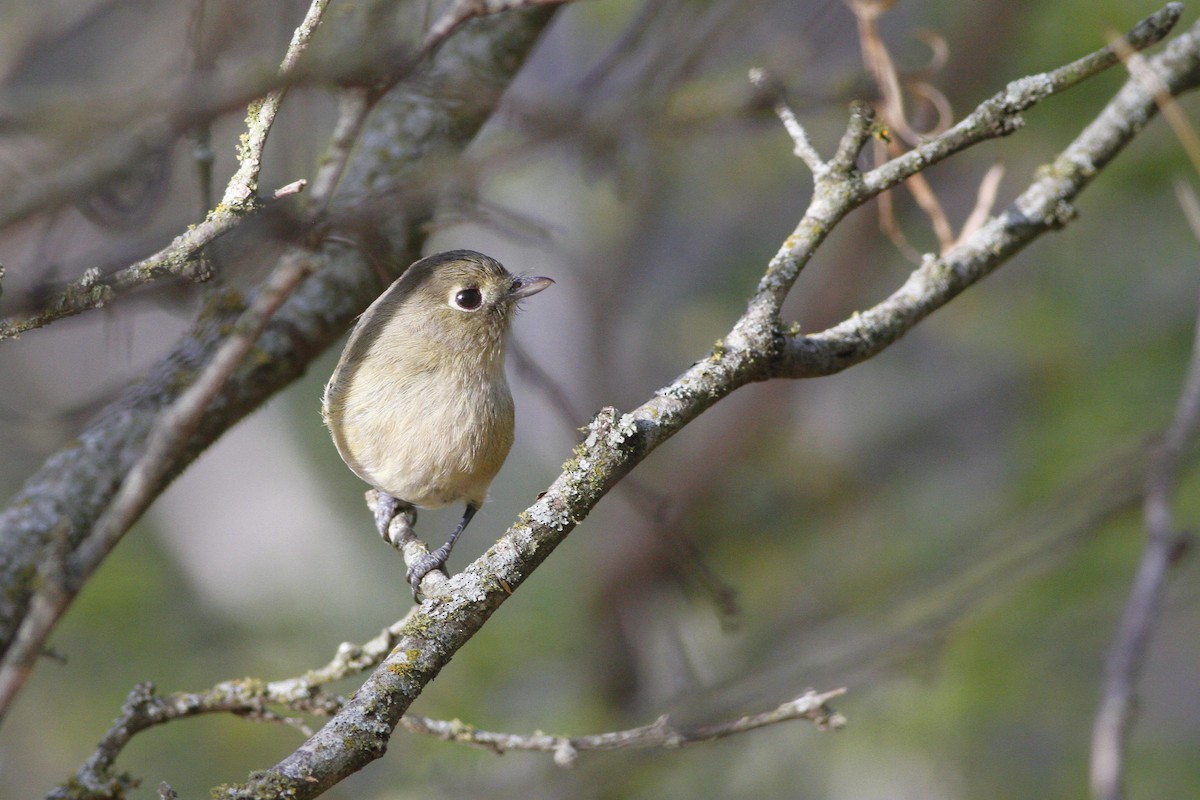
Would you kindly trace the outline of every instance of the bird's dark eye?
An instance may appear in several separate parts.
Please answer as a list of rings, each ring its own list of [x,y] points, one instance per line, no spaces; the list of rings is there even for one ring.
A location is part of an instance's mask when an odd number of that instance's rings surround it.
[[[467,287],[457,291],[453,296],[452,303],[456,308],[466,311],[473,311],[478,309],[482,303],[482,295],[479,289],[475,287]]]

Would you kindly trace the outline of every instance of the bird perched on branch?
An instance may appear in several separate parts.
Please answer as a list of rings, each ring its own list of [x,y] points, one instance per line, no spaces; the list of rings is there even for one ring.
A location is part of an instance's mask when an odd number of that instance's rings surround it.
[[[374,519],[382,537],[398,548],[402,543],[390,539],[390,523],[395,515],[414,507],[435,508],[464,502],[464,516],[445,544],[410,566],[406,576],[416,598],[422,578],[432,569],[443,569],[454,543],[484,501],[489,486],[507,456],[513,440],[514,405],[504,372],[504,358],[511,322],[519,301],[543,290],[554,282],[546,277],[513,276],[498,261],[474,251],[458,250],[431,255],[411,265],[358,319],[323,395],[323,417],[343,461],[379,493]]]

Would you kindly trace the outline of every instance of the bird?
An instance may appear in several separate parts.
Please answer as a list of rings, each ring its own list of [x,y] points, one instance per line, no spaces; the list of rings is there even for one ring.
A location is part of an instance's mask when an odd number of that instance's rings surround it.
[[[374,522],[384,540],[400,548],[389,536],[390,522],[400,512],[464,503],[465,513],[445,544],[412,563],[405,576],[417,600],[422,578],[433,569],[443,569],[455,543],[485,500],[489,487],[508,455],[514,436],[514,404],[505,373],[505,352],[517,304],[555,283],[548,277],[512,275],[499,261],[472,250],[454,250],[431,255],[415,262],[378,297],[357,320],[322,397],[322,416],[340,456],[354,473],[378,492]]]

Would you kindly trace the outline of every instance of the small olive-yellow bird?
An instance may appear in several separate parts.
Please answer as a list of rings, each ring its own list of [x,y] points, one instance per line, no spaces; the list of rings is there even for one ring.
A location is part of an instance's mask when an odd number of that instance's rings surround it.
[[[374,519],[381,535],[389,542],[389,525],[395,514],[410,507],[435,508],[464,502],[466,511],[447,542],[408,570],[407,578],[416,597],[422,577],[433,569],[443,569],[453,545],[485,499],[488,488],[504,461],[513,442],[514,406],[504,369],[507,340],[517,303],[554,283],[546,277],[513,276],[496,260],[474,251],[456,250],[429,256],[411,265],[358,319],[323,395],[323,417],[345,464],[380,493]]]

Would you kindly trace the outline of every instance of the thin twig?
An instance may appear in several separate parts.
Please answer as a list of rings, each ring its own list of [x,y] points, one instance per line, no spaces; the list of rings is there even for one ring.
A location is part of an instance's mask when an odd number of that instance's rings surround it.
[[[106,306],[124,292],[170,277],[201,281],[210,278],[209,267],[199,255],[204,248],[242,223],[246,216],[229,210],[219,210],[203,222],[190,228],[157,253],[108,275],[101,275],[99,268],[87,269],[81,277],[62,286],[50,301],[37,310],[12,315],[0,320],[0,340],[17,337],[22,333],[44,326],[59,319]],[[305,185],[302,180],[280,188],[273,195],[274,200],[302,191]]]
[[[154,684],[147,682],[136,685],[130,692],[122,706],[119,714],[92,753],[76,772],[71,781],[103,797],[126,796],[113,791],[115,785],[127,791],[137,785],[137,778],[114,772],[113,767],[118,756],[136,735],[150,728],[178,720],[216,713],[232,713],[250,721],[283,724],[298,730],[305,735],[311,735],[308,725],[301,719],[280,714],[270,709],[267,704],[276,702],[263,691],[261,682],[247,680],[226,682],[201,692],[180,692],[163,695],[157,695]],[[285,705],[304,712],[327,715],[334,713],[344,701],[312,691],[307,698],[295,698]],[[67,796],[65,785],[56,796]]]
[[[313,220],[325,212],[349,161],[354,146],[378,97],[377,93],[359,88],[348,88],[339,93],[339,115],[328,146],[315,175],[306,213],[308,219]]]
[[[639,749],[677,749],[687,745],[713,741],[782,722],[803,719],[811,721],[821,730],[837,730],[845,726],[845,718],[827,706],[828,701],[846,694],[846,688],[820,693],[809,690],[802,695],[767,712],[747,715],[722,723],[687,729],[676,728],[665,714],[653,723],[627,730],[580,736],[565,736],[537,733],[525,735],[484,731],[458,721],[444,721],[408,714],[401,718],[400,725],[409,732],[435,736],[443,740],[476,745],[498,753],[509,751],[532,751],[552,753],[557,764],[564,767],[574,766],[580,751]]]
[[[152,682],[139,683],[131,690],[118,715],[93,752],[74,774],[72,782],[98,793],[110,792],[114,783],[130,789],[136,780],[113,772],[117,758],[135,736],[155,726],[203,715],[229,713],[251,721],[289,725],[308,737],[313,734],[304,720],[275,711],[268,706],[277,703],[304,713],[328,717],[344,707],[346,700],[321,693],[314,685],[299,695],[282,697],[271,688],[286,685],[293,681],[278,681],[267,684],[249,679],[225,682],[204,691],[158,695]],[[580,751],[663,748],[674,749],[691,744],[713,741],[760,728],[795,720],[809,720],[820,730],[839,730],[847,724],[845,718],[827,705],[830,701],[847,693],[845,687],[821,693],[811,690],[769,711],[744,715],[729,721],[690,728],[676,728],[665,715],[649,725],[626,730],[579,736],[553,736],[541,733],[519,734],[485,731],[457,720],[441,720],[406,713],[399,725],[409,732],[485,748],[499,754],[508,751],[551,752],[559,766],[572,766]],[[293,680],[306,681],[311,675]]]
[[[209,212],[212,207],[213,185],[213,166],[215,162],[215,154],[212,147],[211,124],[206,121],[198,125],[192,134],[192,156],[195,163],[200,202],[197,217],[203,219]],[[205,46],[204,25],[208,0],[194,0],[194,6],[189,20],[188,41],[189,59],[187,69],[195,76],[210,76],[214,66],[213,52]]]
[[[1182,179],[1175,179],[1174,186],[1176,196],[1189,226],[1195,238],[1200,242],[1200,198],[1198,198],[1194,189]]]
[[[761,91],[769,95],[775,112],[793,141],[793,153],[805,163],[816,177],[821,177],[826,174],[828,167],[813,146],[806,130],[800,122],[794,111],[786,102],[781,86],[764,69],[756,67],[749,70],[749,79],[752,85]]]
[[[1171,507],[1183,454],[1194,437],[1200,417],[1200,320],[1198,316],[1185,380],[1172,421],[1148,470],[1143,508],[1143,522],[1146,536],[1141,557],[1116,635],[1109,651],[1104,689],[1093,729],[1090,780],[1092,795],[1097,800],[1120,800],[1124,795],[1123,781],[1125,745],[1134,710],[1134,693],[1149,647],[1151,635],[1161,613],[1166,575],[1181,542]]]
[[[957,239],[954,244],[966,240],[978,231],[991,215],[1005,170],[1003,164],[996,162],[985,174],[978,187],[976,201],[971,213],[964,222]]]
[[[267,138],[287,89],[286,84],[267,92],[260,102],[252,105],[246,119],[247,132],[238,152],[239,167],[227,184],[221,205],[237,208],[254,207],[258,202],[258,185],[261,161]],[[329,0],[312,0],[308,11],[300,24],[295,30],[279,69],[280,76],[284,76],[294,71],[300,58],[316,31]]]
[[[1134,714],[1135,691],[1150,645],[1151,636],[1161,614],[1167,573],[1182,543],[1174,518],[1172,503],[1182,458],[1200,423],[1200,317],[1198,313],[1190,357],[1183,387],[1170,425],[1147,472],[1143,507],[1144,545],[1131,590],[1108,655],[1104,687],[1093,727],[1089,780],[1094,800],[1120,800],[1125,796],[1124,775],[1126,745]],[[1149,91],[1200,173],[1200,139],[1157,74],[1147,65],[1145,60],[1119,42],[1112,43],[1134,78]],[[1181,183],[1175,184],[1184,214],[1200,240],[1200,222],[1197,218],[1194,195]]]

